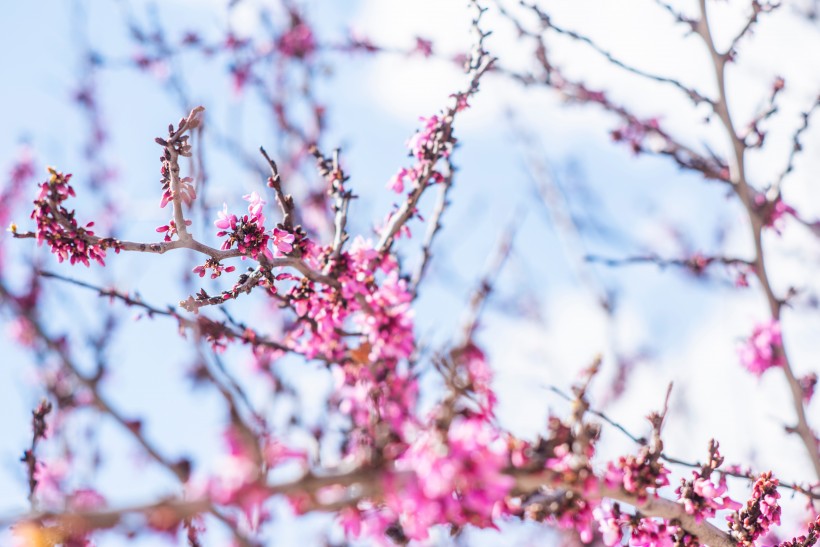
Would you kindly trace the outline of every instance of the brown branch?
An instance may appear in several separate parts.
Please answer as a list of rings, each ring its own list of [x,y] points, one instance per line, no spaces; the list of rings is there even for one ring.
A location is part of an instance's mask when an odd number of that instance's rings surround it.
[[[469,82],[465,90],[453,95],[453,104],[445,110],[431,147],[429,160],[424,161],[414,182],[414,186],[407,198],[390,218],[387,224],[382,231],[376,248],[381,252],[389,251],[396,235],[411,217],[416,214],[417,205],[422,195],[429,185],[428,182],[433,174],[435,166],[445,153],[447,145],[452,143],[453,122],[462,102],[473,96],[478,91],[480,78],[491,69],[495,61],[484,48],[484,41],[489,34],[481,30],[480,23],[486,8],[481,7],[477,0],[473,0],[471,5],[477,13],[473,19],[472,30],[476,36],[468,65]]]
[[[471,342],[486,301],[493,289],[493,283],[499,274],[511,252],[516,226],[513,224],[503,233],[489,266],[474,290],[469,303],[463,324],[461,340],[457,347],[465,347]]]
[[[427,270],[427,268],[432,257],[432,245],[436,236],[443,227],[441,220],[444,213],[449,204],[448,197],[449,193],[452,188],[455,172],[455,168],[448,157],[447,162],[448,170],[439,186],[439,190],[435,208],[427,226],[427,230],[424,241],[422,245],[422,257],[411,279],[412,295],[414,300],[417,298],[420,284]]]
[[[802,123],[794,133],[792,137],[792,147],[789,154],[786,166],[776,180],[772,187],[770,199],[780,195],[781,190],[784,179],[793,171],[795,160],[798,154],[803,151],[803,146],[801,139],[803,133],[809,129],[811,116],[820,106],[820,95],[818,95],[808,109],[801,114],[802,119]]]
[[[522,494],[544,489],[569,489],[591,498],[608,498],[632,505],[644,515],[678,521],[686,531],[698,537],[702,544],[707,544],[711,547],[737,547],[731,537],[706,520],[700,521],[686,512],[683,505],[664,498],[651,496],[642,498],[619,489],[606,486],[604,481],[598,481],[591,487],[589,482],[579,485],[564,481],[560,475],[551,471],[529,472],[510,470],[509,474],[515,479],[514,493]],[[343,507],[353,505],[363,498],[378,499],[381,493],[381,470],[364,468],[337,475],[318,476],[310,474],[291,482],[263,487],[266,496],[299,494],[307,495],[311,500],[310,511],[335,511]],[[141,514],[147,517],[158,512],[163,512],[180,521],[208,511],[212,506],[211,500],[206,497],[195,499],[171,499],[153,503],[100,511],[53,513],[47,512],[35,513],[0,519],[0,523],[29,522],[67,528],[79,528],[89,530],[113,527],[120,523],[125,515]],[[344,496],[330,503],[318,503],[313,494],[330,486],[351,487]],[[393,477],[401,483],[405,475],[393,473]]]
[[[271,175],[268,179],[268,186],[274,189],[278,203],[282,212],[283,216],[282,224],[289,233],[293,230],[293,221],[294,203],[292,195],[285,195],[282,189],[280,173],[276,164],[269,156],[263,147],[260,146],[260,152],[268,163],[271,171]]]
[[[52,411],[52,404],[44,398],[32,412],[31,427],[32,425],[32,439],[29,448],[25,450],[21,460],[26,466],[26,470],[28,479],[29,491],[28,497],[32,510],[36,510],[36,501],[35,494],[38,482],[35,477],[37,469],[36,449],[40,441],[46,437],[46,430],[47,426],[45,420],[46,416]]]
[[[706,0],[699,0],[701,18],[697,27],[697,32],[702,38],[710,54],[719,94],[716,110],[732,146],[734,153],[730,167],[730,177],[736,193],[746,209],[755,248],[755,272],[765,293],[772,320],[780,320],[782,301],[775,295],[766,270],[766,263],[762,243],[763,222],[753,200],[753,191],[748,183],[745,171],[745,157],[746,145],[736,132],[729,110],[726,90],[725,69],[728,58],[728,53],[719,53],[715,46],[711,32],[707,11]],[[803,390],[793,371],[785,348],[781,348],[783,363],[782,369],[790,387],[797,423],[793,429],[799,436],[804,444],[816,475],[820,478],[820,450],[816,437],[808,423],[803,400]]]
[[[78,382],[88,389],[93,401],[93,405],[105,414],[109,416],[131,434],[134,439],[151,458],[169,471],[182,483],[187,482],[189,471],[189,465],[186,461],[173,462],[165,458],[142,434],[138,429],[133,427],[133,421],[126,418],[110,404],[111,403],[100,394],[98,377],[85,375],[69,356],[61,342],[49,336],[45,331],[39,319],[32,310],[19,304],[3,284],[0,284],[0,296],[14,308],[16,313],[27,320],[41,342],[52,352],[57,356],[64,368],[74,376]]]
[[[781,4],[768,2],[762,3],[758,0],[752,0],[751,4],[752,12],[741,29],[733,39],[726,51],[730,55],[735,56],[738,44],[745,36],[749,34],[753,26],[757,23],[759,18],[762,13],[770,13],[781,6]]]
[[[173,207],[173,212],[179,240],[184,241],[191,239],[186,226],[182,206],[182,193],[179,162],[179,155],[190,156],[190,147],[187,143],[187,132],[200,126],[202,122],[201,117],[204,107],[198,106],[191,111],[187,117],[181,120],[176,131],[169,130],[170,134],[167,140],[158,139],[158,143],[162,144],[165,148],[170,168],[167,174],[170,179],[170,188]]]
[[[349,178],[342,169],[340,163],[340,152],[338,148],[334,150],[332,158],[325,157],[316,145],[311,145],[310,151],[316,160],[317,168],[319,172],[329,185],[328,193],[334,198],[333,208],[334,214],[334,236],[331,248],[331,253],[323,273],[329,273],[340,256],[345,242],[349,239],[346,230],[347,218],[350,201],[355,197],[352,192],[345,190],[344,184]]]

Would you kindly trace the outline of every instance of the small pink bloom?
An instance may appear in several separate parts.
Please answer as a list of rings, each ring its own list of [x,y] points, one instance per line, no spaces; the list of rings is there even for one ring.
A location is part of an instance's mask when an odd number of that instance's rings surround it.
[[[433,53],[433,45],[431,41],[417,36],[416,40],[415,51],[419,53],[425,57],[430,57]]]
[[[293,251],[293,244],[295,241],[295,235],[279,228],[274,228],[273,233],[273,241],[274,245],[280,252],[285,254]]]
[[[756,325],[751,336],[739,350],[739,354],[742,365],[755,375],[760,376],[769,368],[783,366],[784,362],[780,323],[776,319]]]
[[[223,204],[223,211],[218,212],[218,217],[214,224],[219,229],[226,230],[235,228],[237,220],[236,216],[232,214],[228,214],[227,204]]]

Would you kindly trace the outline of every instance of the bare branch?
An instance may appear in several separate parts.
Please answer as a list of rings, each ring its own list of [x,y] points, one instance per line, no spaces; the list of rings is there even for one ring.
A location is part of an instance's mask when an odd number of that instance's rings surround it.
[[[455,168],[449,158],[446,160],[447,166],[447,171],[442,182],[439,185],[438,197],[436,203],[435,208],[427,225],[427,230],[424,241],[422,245],[422,257],[411,279],[412,292],[414,300],[418,296],[419,286],[425,274],[430,261],[432,257],[432,245],[436,236],[442,228],[442,224],[441,220],[445,210],[449,204],[448,195],[452,187],[455,172]]]

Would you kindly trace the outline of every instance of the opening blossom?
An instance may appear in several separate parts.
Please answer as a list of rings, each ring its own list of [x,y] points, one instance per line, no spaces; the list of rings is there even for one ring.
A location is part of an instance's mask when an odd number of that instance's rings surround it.
[[[235,243],[240,252],[247,254],[255,260],[260,253],[269,259],[273,259],[273,255],[268,245],[272,235],[266,232],[264,224],[265,218],[262,212],[265,202],[255,191],[242,197],[249,202],[248,214],[241,217],[228,213],[227,204],[223,205],[223,211],[218,213],[218,217],[214,224],[220,230],[217,234],[218,238],[228,236],[221,246],[223,250],[231,249]]]

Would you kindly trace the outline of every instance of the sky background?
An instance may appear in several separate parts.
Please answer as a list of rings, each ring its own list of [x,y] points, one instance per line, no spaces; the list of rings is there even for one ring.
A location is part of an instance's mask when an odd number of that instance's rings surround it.
[[[416,317],[419,335],[435,348],[457,334],[467,299],[505,227],[515,220],[516,243],[480,330],[479,340],[490,354],[499,396],[499,421],[513,433],[530,438],[543,430],[548,411],[565,413],[568,407],[547,388],[553,384],[566,392],[577,374],[598,353],[605,354],[604,369],[593,390],[605,403],[615,371],[613,344],[625,355],[647,354],[630,377],[625,396],[606,405],[607,413],[634,432],[646,433],[644,416],[661,405],[668,381],[676,383],[664,439],[669,453],[690,461],[704,457],[708,438],[717,437],[728,462],[770,469],[787,481],[809,478],[801,443],[780,433],[793,420],[786,383],[775,371],[758,380],[741,370],[735,348],[767,314],[760,290],[735,291],[723,276],[704,282],[670,268],[584,266],[600,286],[618,290],[618,307],[609,321],[577,274],[576,250],[544,208],[534,188],[528,157],[547,163],[565,189],[569,210],[582,224],[586,252],[615,258],[650,253],[678,259],[687,247],[705,254],[750,255],[745,214],[723,187],[681,172],[665,159],[637,157],[608,137],[618,122],[592,107],[567,106],[549,89],[526,89],[492,74],[455,127],[460,146],[453,157],[460,169]],[[359,196],[351,212],[351,231],[367,236],[395,200],[384,184],[406,160],[405,142],[418,126],[418,117],[437,113],[464,78],[447,58],[470,48],[469,14],[461,0],[305,2],[306,13],[324,35],[340,41],[348,28],[378,44],[410,49],[418,36],[431,39],[440,60],[385,53],[375,56],[329,53],[322,59],[333,74],[322,80],[317,94],[330,106],[325,147],[341,146],[346,170]],[[47,165],[87,178],[89,166],[81,159],[86,123],[69,102],[82,66],[80,36],[111,59],[129,59],[137,52],[123,25],[121,2],[16,2],[0,20],[0,67],[7,76],[0,89],[0,165],[10,167],[23,143],[31,143],[40,177]],[[214,394],[191,390],[183,377],[192,354],[169,322],[137,320],[112,341],[105,391],[123,412],[144,418],[148,435],[170,454],[195,454],[205,470],[220,466],[222,409]],[[820,27],[799,17],[796,1],[764,19],[729,72],[730,104],[739,126],[764,104],[775,75],[788,83],[763,151],[750,156],[749,177],[761,188],[785,166],[791,135],[820,87]],[[124,238],[155,240],[154,228],[167,222],[167,211],[159,209],[155,136],[184,113],[166,90],[163,76],[109,67],[100,71],[101,110],[112,133],[103,157],[118,170],[116,197],[128,219]],[[557,24],[580,31],[620,57],[644,69],[676,77],[710,94],[714,89],[706,53],[699,41],[650,1],[554,0],[541,2]],[[586,47],[552,37],[551,54],[567,72],[647,117],[656,117],[683,141],[724,154],[727,145],[717,123],[703,124],[706,113],[666,88],[614,70]],[[34,386],[31,360],[4,336],[0,383],[0,516],[26,510],[24,470],[18,461],[29,435],[27,415],[41,395]],[[3,244],[14,249],[10,272],[23,270],[36,255],[49,270],[138,292],[149,302],[161,305],[184,299],[190,291],[179,281],[192,264],[188,256],[112,256],[109,269],[58,266],[45,250],[21,240]],[[235,95],[224,73],[224,62],[180,62],[192,101],[208,105],[207,119],[236,135],[247,150],[277,146],[252,94]],[[77,440],[91,430],[108,453],[96,482],[113,505],[141,502],[175,490],[171,478],[147,465],[134,467],[134,446],[113,426],[90,417],[73,424]],[[240,36],[261,32],[257,1],[244,0],[227,21],[224,1],[175,0],[161,3],[160,13],[172,36],[194,27],[218,37],[228,25]],[[816,292],[819,240],[796,222],[788,222],[781,237],[770,234],[766,241],[775,288],[782,294],[791,285]],[[784,188],[784,199],[810,221],[820,216],[818,136],[810,130],[803,139],[805,150]],[[208,209],[241,208],[239,197],[265,183],[210,147]],[[89,292],[51,285],[46,296],[55,332],[101,321],[99,302]],[[798,374],[817,369],[817,310],[796,306],[784,318],[785,340]],[[286,362],[282,372],[306,397],[301,411],[320,421],[319,404],[332,385],[318,365]],[[491,13],[485,24],[494,31],[486,46],[506,67],[527,68],[532,54],[508,23]],[[724,44],[742,23],[746,2],[711,3],[716,40]],[[310,526],[271,526],[271,535],[295,544],[320,534],[328,519],[311,517]],[[236,350],[225,358],[264,408],[266,387],[253,385],[247,352]],[[604,429],[603,453],[614,456],[635,448],[615,431]],[[213,242],[212,216],[193,225]],[[99,207],[97,195],[78,197],[78,209]],[[400,252],[409,265],[417,258],[417,247],[404,245]],[[147,17],[147,1],[128,4],[136,17]],[[498,541],[491,532],[467,536],[477,543]],[[266,327],[263,310],[245,309]],[[816,403],[809,408],[809,421],[820,422]],[[802,514],[794,502],[786,527]],[[104,535],[99,545],[121,545],[118,539]],[[695,1],[674,3],[691,12]],[[521,132],[529,135],[532,145],[521,145]],[[419,235],[425,229],[418,221],[410,227]],[[15,217],[25,227],[27,211]],[[431,211],[432,194],[421,205]]]

